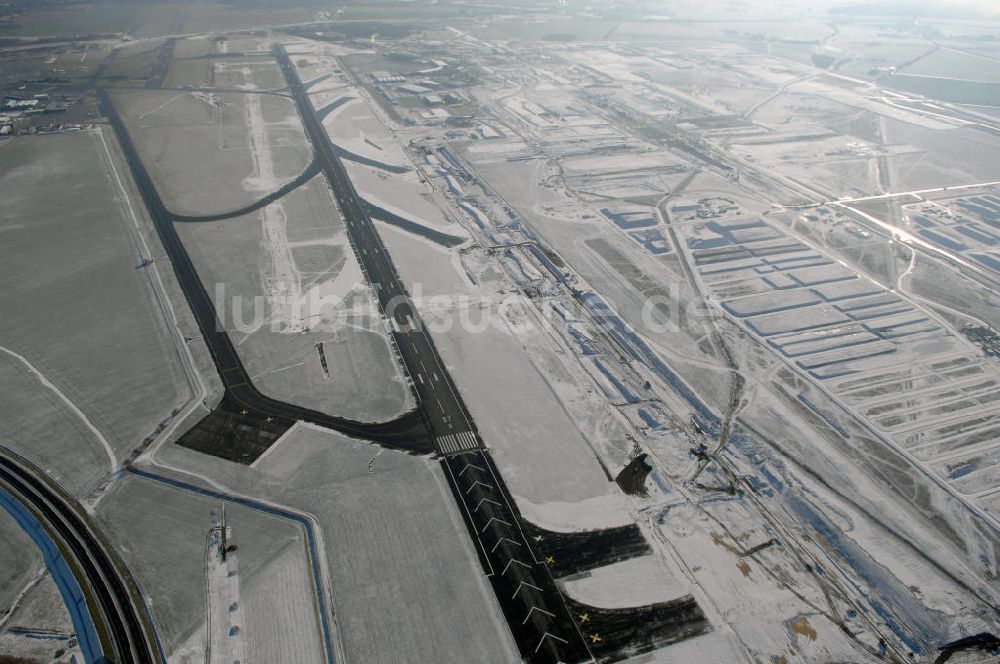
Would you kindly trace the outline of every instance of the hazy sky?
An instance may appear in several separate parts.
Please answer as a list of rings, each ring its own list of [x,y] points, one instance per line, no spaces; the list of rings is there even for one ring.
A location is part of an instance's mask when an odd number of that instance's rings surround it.
[[[1000,14],[1000,0],[911,0],[905,3],[894,0],[889,0],[889,3],[902,4],[919,7],[925,6],[937,15],[947,15],[950,11],[959,14],[971,12],[994,15]],[[877,5],[887,0],[876,0]]]
[[[824,12],[829,8],[862,5],[870,5],[874,8],[885,9],[887,14],[910,14],[946,18],[995,17],[1000,19],[1000,0],[743,0],[739,3],[749,14],[793,16],[803,13]],[[696,14],[726,11],[732,4],[732,0],[667,0],[663,6],[672,8],[677,15],[692,13]]]
[[[839,5],[869,4],[873,5],[898,8],[905,8],[916,13],[945,17],[951,15],[958,17],[971,14],[990,15],[1000,15],[1000,0],[835,0],[828,4]]]

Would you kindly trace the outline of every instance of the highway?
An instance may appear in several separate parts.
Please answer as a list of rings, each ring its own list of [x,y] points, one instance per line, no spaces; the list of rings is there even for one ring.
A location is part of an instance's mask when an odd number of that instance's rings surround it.
[[[0,447],[0,484],[21,503],[29,508],[59,547],[85,594],[89,610],[96,625],[103,652],[110,662],[145,664],[164,661],[149,617],[138,589],[122,561],[118,560],[113,551],[76,501],[45,476],[43,471],[19,456]]]
[[[172,218],[137,152],[125,125],[107,91],[99,88],[98,95],[102,109],[114,130],[135,182],[207,346],[225,391],[220,407],[234,418],[244,418],[249,422],[265,421],[289,427],[299,420],[315,424],[358,438],[374,441],[391,448],[420,453],[432,452],[433,447],[422,412],[418,409],[386,423],[365,423],[338,417],[275,400],[260,393],[253,384],[228,334],[217,317],[216,309],[173,225]]]
[[[471,417],[395,270],[392,260],[353,185],[309,98],[304,85],[283,47],[276,43],[272,49],[296,105],[307,136],[314,150],[314,155],[336,198],[354,251],[389,326],[389,332],[400,358],[410,377],[418,398],[418,404],[432,430],[437,451],[443,455],[479,449],[481,445]]]

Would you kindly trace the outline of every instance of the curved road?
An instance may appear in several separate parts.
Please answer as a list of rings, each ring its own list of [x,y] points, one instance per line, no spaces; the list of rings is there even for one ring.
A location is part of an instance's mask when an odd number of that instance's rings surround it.
[[[412,411],[392,421],[381,423],[365,423],[330,415],[273,399],[260,393],[253,384],[229,336],[216,315],[216,309],[173,225],[172,218],[139,156],[124,123],[106,90],[100,89],[98,93],[101,105],[115,132],[140,194],[145,204],[210,353],[225,390],[220,408],[251,420],[263,420],[287,427],[300,420],[319,425],[353,437],[370,440],[392,448],[421,453],[433,452],[434,447],[421,410]]]
[[[0,484],[21,503],[30,509],[59,547],[84,593],[98,632],[104,654],[110,661],[141,664],[164,662],[151,622],[137,586],[125,567],[78,503],[44,475],[43,471],[24,459],[0,447]]]

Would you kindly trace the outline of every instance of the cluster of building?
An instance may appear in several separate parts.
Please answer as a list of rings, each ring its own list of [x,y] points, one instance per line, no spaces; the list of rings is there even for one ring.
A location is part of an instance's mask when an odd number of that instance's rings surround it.
[[[469,82],[463,73],[442,60],[424,60],[412,54],[399,52],[391,54],[392,59],[410,62],[416,61],[427,66],[419,71],[411,72],[378,70],[368,74],[373,87],[383,99],[398,110],[407,109],[425,123],[456,123],[455,116],[466,117],[468,113],[448,111],[468,104],[473,100],[463,89]],[[404,123],[411,124],[416,118],[402,117]]]
[[[740,208],[733,200],[720,196],[701,198],[696,203],[687,203],[671,206],[671,213],[679,218],[688,219],[714,219],[730,215],[742,215]]]
[[[962,325],[961,331],[969,340],[978,345],[985,355],[991,357],[1000,357],[1000,335],[990,327],[983,327],[970,324]]]
[[[33,99],[25,99],[14,96],[5,97],[4,102],[0,106],[0,110],[9,111],[23,111],[35,109],[39,105],[39,100]]]
[[[26,128],[22,133],[29,135],[38,134],[66,132],[82,131],[85,127],[80,124],[49,123],[42,125],[32,125]]]
[[[67,106],[64,102],[53,102],[48,94],[37,94],[30,97],[14,94],[6,94],[0,106],[0,111],[5,111],[27,115],[34,115],[47,113],[64,112]]]
[[[72,131],[81,130],[84,126],[77,124],[67,124],[51,122],[46,123],[28,122],[23,126],[19,126],[19,120],[28,120],[41,116],[66,112],[69,106],[64,96],[57,101],[51,99],[50,95],[42,93],[33,95],[5,94],[0,107],[0,137],[6,137],[18,134],[52,133],[62,131]]]

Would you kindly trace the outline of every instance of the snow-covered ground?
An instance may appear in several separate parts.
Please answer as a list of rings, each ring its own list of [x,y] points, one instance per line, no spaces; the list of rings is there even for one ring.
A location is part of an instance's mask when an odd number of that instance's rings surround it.
[[[196,478],[208,478],[220,490],[251,495],[307,513],[314,521],[336,623],[336,638],[348,661],[381,662],[416,661],[476,661],[506,664],[516,660],[510,636],[498,611],[439,465],[434,461],[369,445],[313,426],[301,426],[253,468],[208,457],[177,446],[164,447],[157,459]],[[265,598],[264,587],[277,588],[258,574],[248,580],[245,573],[241,594]],[[295,603],[283,604],[291,621],[302,613]],[[271,562],[285,555],[277,548]],[[294,567],[279,574],[296,576]],[[259,591],[254,590],[255,578],[263,585]],[[278,566],[261,569],[278,574]],[[273,661],[316,661],[293,658]]]
[[[690,588],[685,581],[674,577],[670,569],[655,555],[648,555],[615,563],[570,577],[561,582],[564,592],[575,600],[592,606],[604,608],[625,608],[674,600],[688,593]]]
[[[506,133],[525,136],[516,153],[475,142],[459,148],[475,170],[575,271],[574,287],[593,286],[685,380],[710,413],[724,413],[731,380],[710,330],[728,341],[747,383],[739,415],[759,430],[739,441],[738,472],[749,473],[767,499],[760,503],[713,493],[733,480],[715,471],[702,476],[704,496],[678,493],[667,475],[684,471],[689,451],[698,441],[687,421],[699,408],[675,400],[674,384],[652,386],[668,413],[666,426],[644,420],[635,406],[626,414],[638,441],[648,440],[644,429],[662,425],[657,444],[679,449],[645,448],[667,462],[653,472],[653,506],[638,500],[638,509],[659,515],[650,522],[662,552],[682,564],[706,604],[749,651],[759,656],[868,661],[878,649],[879,621],[890,623],[886,637],[897,648],[927,651],[964,630],[979,630],[982,612],[957,609],[956,597],[972,598],[995,566],[989,525],[920,465],[840,412],[837,397],[823,393],[843,382],[851,395],[882,382],[898,383],[899,400],[920,407],[891,408],[896,399],[877,393],[867,416],[885,430],[924,431],[923,417],[935,419],[964,404],[978,415],[990,386],[977,360],[974,374],[954,374],[959,386],[934,374],[950,371],[949,359],[971,361],[974,352],[933,314],[870,280],[866,273],[762,219],[768,204],[742,186],[707,173],[685,182],[684,200],[674,199],[679,209],[705,199],[732,201],[734,210],[706,218],[685,210],[670,243],[694,269],[695,281],[689,284],[676,256],[645,257],[597,215],[581,213],[597,179],[626,166],[625,160],[594,161],[591,182],[565,177],[565,165],[553,156],[567,148],[565,131],[551,131],[565,107],[549,82],[521,85],[516,93],[488,88],[479,91],[506,122]],[[754,468],[753,458],[766,448],[836,485],[826,503],[807,508],[782,487],[791,479],[819,491],[786,467],[779,480]],[[672,311],[691,312],[686,303],[701,300],[701,292],[726,321],[680,320],[681,328],[652,333],[642,315],[643,295],[666,295]],[[811,149],[864,161],[868,177],[878,173],[866,165],[880,151],[867,139],[831,138],[795,146],[784,155],[801,161]],[[626,66],[652,73],[658,66],[590,46],[578,48],[589,66],[607,73]],[[803,556],[831,559],[838,571],[829,581],[800,575]],[[917,544],[896,551],[868,535],[881,527]],[[791,526],[796,545],[768,546],[749,557],[745,552]],[[816,116],[852,97],[859,110],[873,108],[845,84]],[[676,98],[704,110],[713,108],[694,84]],[[830,528],[825,545],[798,536],[801,519],[812,528]],[[945,520],[961,535],[935,542],[931,519]],[[848,620],[858,639],[843,638],[844,610],[860,606],[860,614]],[[932,571],[941,564],[963,579],[952,587]],[[828,583],[836,584],[847,604],[830,603]],[[936,413],[922,404],[940,395],[949,400]],[[704,520],[704,530],[662,532]],[[524,159],[524,144],[534,144],[540,159]],[[528,272],[514,279],[545,291]],[[993,458],[983,453],[974,462],[995,467]],[[483,351],[466,353],[459,364],[477,360]],[[855,501],[850,507],[832,508],[836,500]],[[957,464],[942,464],[942,474],[955,472]],[[601,394],[613,394],[606,381],[600,380]],[[967,539],[976,544],[951,548],[950,544]],[[537,357],[537,343],[522,345]],[[796,80],[783,74],[772,85]],[[793,177],[815,177],[801,168]],[[560,512],[571,514],[574,507],[560,504]],[[666,233],[663,218],[652,222]],[[776,371],[782,362],[795,370]]]
[[[637,661],[864,662],[931,659],[941,644],[965,634],[996,630],[997,525],[972,502],[997,500],[997,365],[956,333],[957,313],[917,295],[915,261],[893,247],[874,250],[855,219],[816,210],[778,212],[778,204],[804,195],[882,190],[882,159],[904,163],[925,149],[924,129],[962,135],[955,125],[894,106],[867,84],[819,75],[810,68],[736,45],[517,44],[518,55],[458,33],[453,42],[405,44],[413,50],[491,48],[478,82],[467,86],[482,117],[464,128],[387,122],[385,105],[354,85],[335,57],[359,50],[303,40],[290,48],[362,199],[411,223],[469,240],[451,248],[383,221],[376,225],[524,518],[539,527],[565,532],[638,524],[651,552],[559,580],[565,596],[595,607],[622,609],[693,595],[713,627],[711,633],[644,655]],[[331,599],[338,648],[349,661],[508,662],[518,659],[437,463],[299,424],[250,468],[165,445],[154,458],[171,472],[216,489],[281,504],[308,516],[318,538],[322,591]],[[244,218],[179,227],[203,278],[266,301],[264,321],[232,333],[258,386],[268,394],[359,419],[383,419],[414,405],[381,330],[349,325],[331,332],[293,305],[315,294],[338,300],[340,309],[371,316],[373,305],[325,184],[317,181]],[[215,656],[253,661],[319,661],[322,648],[301,529],[255,512],[235,511],[239,564],[202,559],[212,502],[128,477],[114,483],[97,513],[147,589],[174,662],[197,662],[207,639]],[[182,191],[197,173],[177,173],[175,147],[152,125],[171,108],[199,120],[198,138],[218,130],[219,147],[239,153],[226,176],[243,190],[226,204],[271,192],[296,172],[300,131],[285,99],[159,94],[133,98],[129,116],[158,175],[174,178],[165,197],[180,210],[199,199]],[[215,68],[218,80],[259,90],[273,87],[273,66],[233,62]],[[642,491],[626,496],[613,477],[641,453],[650,468]],[[739,167],[730,171],[691,156],[726,151]],[[646,306],[654,298],[675,327],[655,325]],[[864,123],[865,115],[882,113],[889,140]],[[729,444],[708,464],[698,463],[720,440],[726,430]],[[633,232],[657,230],[656,248]],[[317,348],[323,350],[333,372],[320,371]],[[985,172],[980,162],[950,174]],[[154,585],[165,577],[198,582]]]

